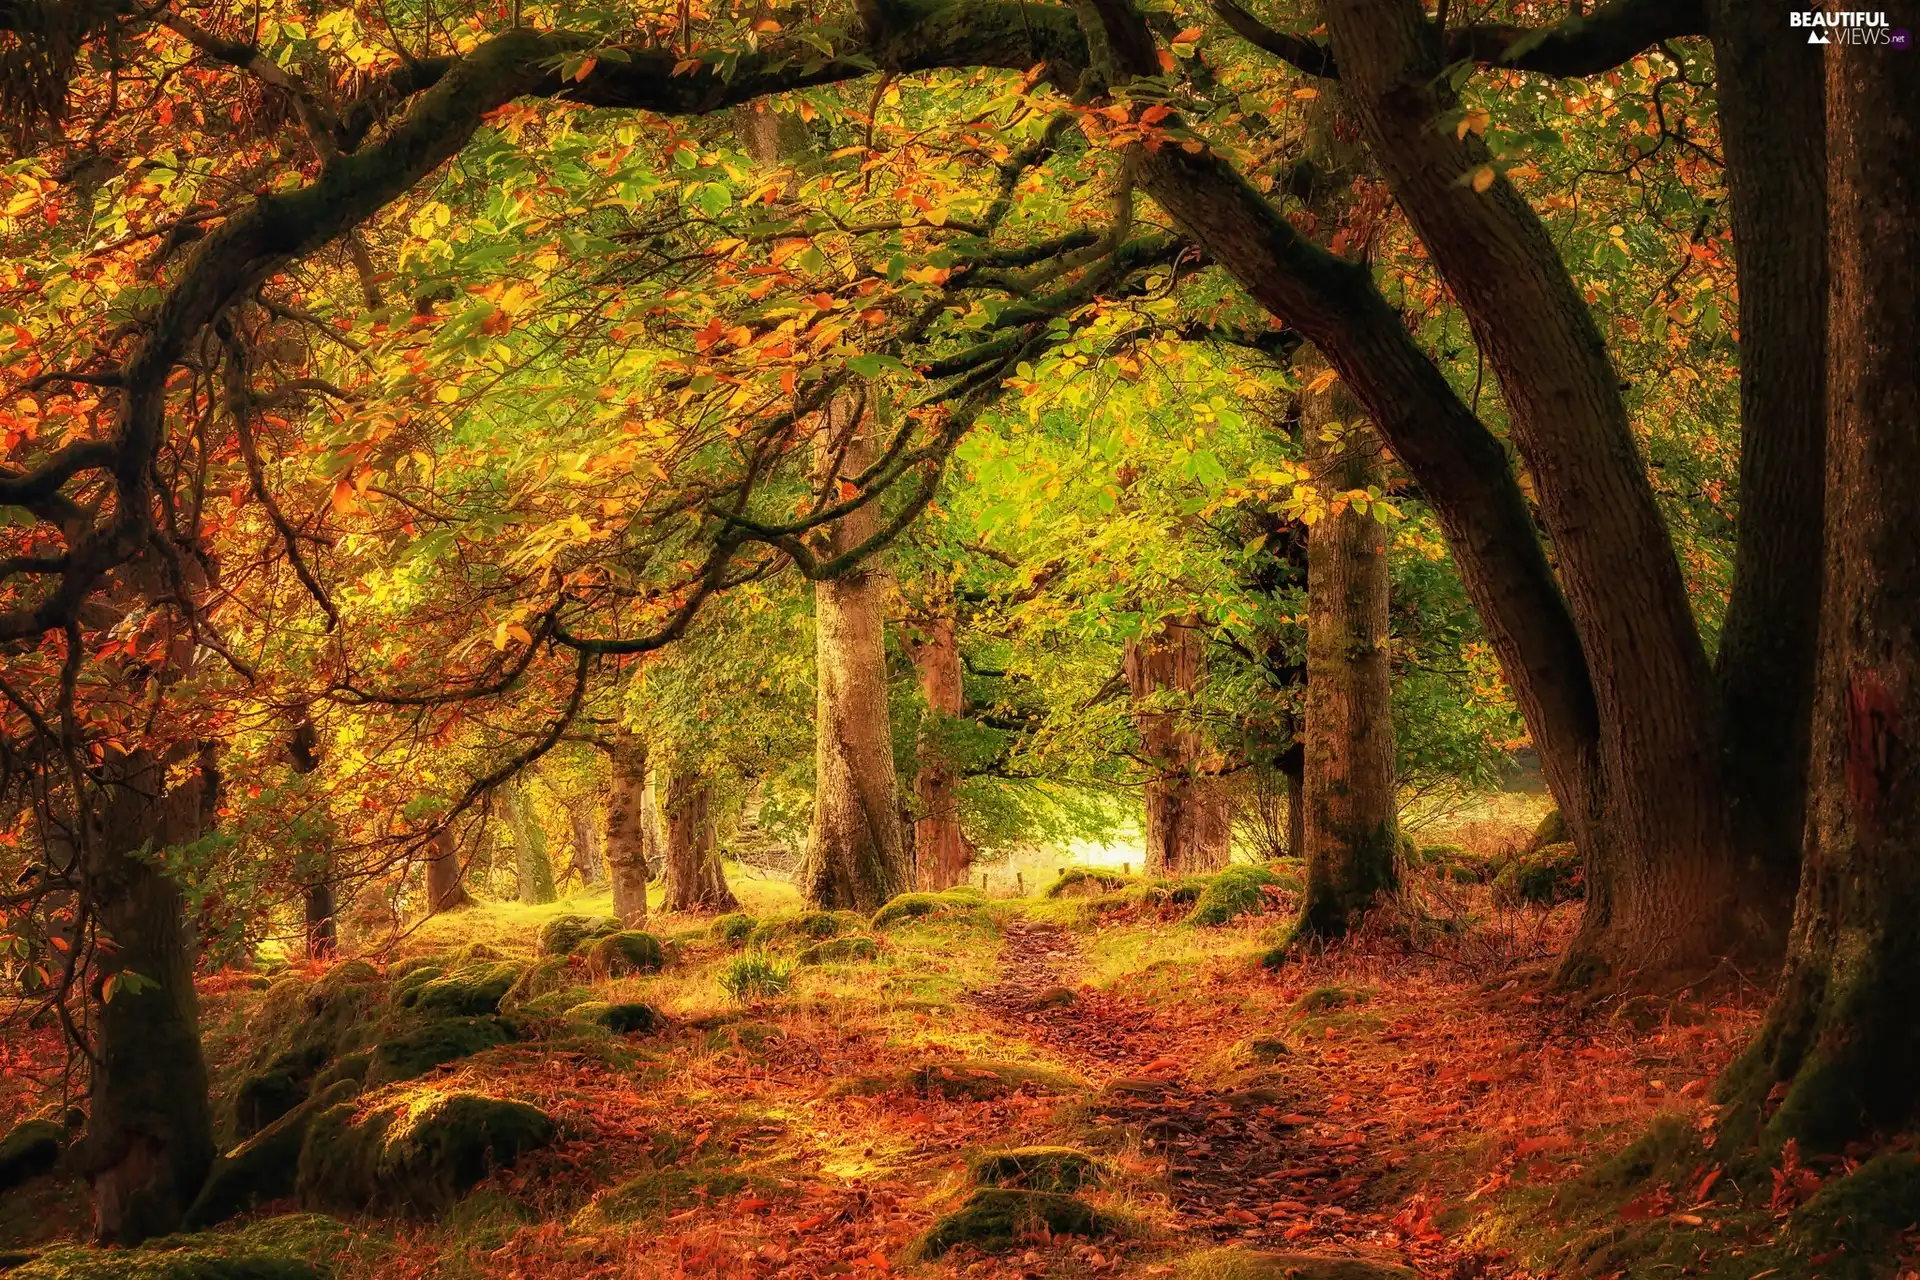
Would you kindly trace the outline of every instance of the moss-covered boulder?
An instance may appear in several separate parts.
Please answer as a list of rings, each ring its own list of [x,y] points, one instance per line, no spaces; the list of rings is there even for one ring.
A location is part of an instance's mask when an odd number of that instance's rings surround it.
[[[835,938],[858,929],[866,922],[854,912],[806,911],[790,917],[763,922],[757,926],[748,939],[749,946],[763,949],[808,944]]]
[[[601,916],[563,915],[549,920],[539,929],[537,937],[537,955],[544,957],[557,957],[569,955],[584,941],[593,938],[603,937],[621,930],[621,923],[617,918]]]
[[[1021,1091],[1045,1094],[1066,1094],[1084,1092],[1087,1086],[1073,1077],[1040,1067],[991,1061],[962,1060],[953,1062],[928,1064],[910,1073],[909,1081],[914,1089],[923,1094],[955,1100],[984,1100],[1006,1096]]]
[[[317,1073],[312,1083],[312,1092],[317,1093],[342,1080],[361,1082],[365,1080],[371,1065],[373,1055],[370,1049],[343,1056]]]
[[[1510,906],[1525,904],[1548,906],[1579,900],[1584,897],[1584,865],[1574,845],[1570,843],[1555,843],[1513,856],[1499,871],[1493,882],[1493,892],[1496,902]]]
[[[66,1133],[63,1127],[54,1121],[45,1119],[29,1119],[13,1127],[0,1142],[0,1192],[12,1188],[32,1178],[51,1171],[58,1162],[66,1143]]]
[[[484,941],[477,941],[466,944],[457,950],[446,960],[445,968],[450,971],[487,961],[494,962],[515,958],[502,949]]]
[[[598,997],[592,989],[584,986],[572,986],[536,997],[520,1007],[516,1012],[517,1018],[550,1018],[563,1016],[578,1006],[596,1001]]]
[[[414,1079],[443,1064],[456,1061],[517,1039],[508,1024],[496,1016],[434,1018],[406,1027],[374,1046],[364,1080],[369,1087]]]
[[[1555,808],[1548,811],[1536,826],[1527,845],[1528,852],[1537,851],[1549,845],[1571,842],[1571,834],[1559,809]]]
[[[666,956],[656,936],[643,931],[621,931],[606,936],[593,943],[587,954],[587,968],[597,979],[657,972],[665,965]]]
[[[1227,867],[1211,878],[1188,917],[1188,923],[1206,926],[1222,925],[1242,916],[1262,912],[1266,904],[1265,887],[1279,885],[1279,878],[1265,867],[1236,865]]]
[[[805,948],[795,955],[795,963],[810,966],[831,963],[869,962],[877,958],[879,951],[877,943],[871,938],[859,936],[832,938]]]
[[[506,994],[522,976],[527,967],[523,962],[481,960],[449,971],[396,996],[395,1004],[428,1018],[476,1017],[497,1013]]]
[[[293,1109],[309,1096],[309,1081],[300,1077],[307,1074],[281,1066],[245,1079],[236,1089],[233,1104],[234,1137],[244,1139],[257,1133]]]
[[[870,924],[873,929],[881,929],[900,921],[940,915],[950,915],[970,913],[978,909],[985,900],[979,894],[957,890],[948,890],[935,893],[910,892],[898,895],[880,908],[873,916]]]
[[[654,1007],[638,1002],[609,1003],[596,1001],[579,1004],[568,1013],[570,1019],[603,1027],[617,1035],[653,1033],[665,1025],[665,1019]]]
[[[1326,1014],[1368,1003],[1374,993],[1369,989],[1330,984],[1306,991],[1295,1002],[1295,1012],[1304,1015],[1315,1015]]]
[[[372,1208],[398,1208],[422,1214],[439,1213],[496,1169],[511,1167],[522,1154],[553,1142],[558,1128],[545,1113],[529,1105],[475,1093],[457,1092],[407,1099],[359,1117],[352,1102],[331,1107],[315,1114],[300,1153],[296,1192],[304,1205],[360,1211]]]
[[[388,990],[389,998],[394,1004],[403,1004],[427,983],[445,975],[447,971],[446,964],[436,961],[430,961],[410,968],[390,981]]]
[[[344,1223],[320,1214],[290,1214],[256,1221],[239,1230],[160,1237],[132,1250],[69,1246],[50,1249],[17,1269],[6,1272],[10,1280],[189,1280],[322,1280],[333,1275],[332,1260],[341,1256],[359,1238]]]
[[[1175,1275],[1179,1280],[1417,1280],[1415,1271],[1382,1258],[1372,1259],[1346,1255],[1299,1252],[1271,1252],[1229,1247],[1193,1253],[1176,1264]]]
[[[961,1207],[939,1219],[912,1250],[919,1258],[936,1258],[963,1244],[987,1252],[1006,1250],[1026,1241],[1067,1235],[1098,1237],[1119,1233],[1119,1221],[1070,1195],[999,1188],[983,1188],[974,1192]]]
[[[1135,882],[1135,877],[1105,870],[1069,866],[1043,890],[1043,896],[1050,898],[1092,897],[1119,890]]]
[[[976,1185],[1062,1193],[1071,1193],[1101,1185],[1108,1175],[1104,1164],[1095,1157],[1073,1148],[1060,1146],[1032,1146],[983,1153],[969,1162],[970,1173]]]
[[[758,923],[753,916],[741,913],[732,913],[717,917],[709,926],[709,935],[716,941],[731,947],[745,946],[754,934]]]
[[[311,984],[294,975],[281,979],[267,991],[252,1015],[249,1029],[251,1041],[257,1046],[253,1061],[265,1070],[287,1070],[297,1079],[342,1056],[369,1047],[387,998],[387,981],[372,965],[358,959],[341,962]]]
[[[585,957],[563,954],[540,959],[525,969],[502,999],[500,1007],[505,1011],[522,1008],[542,996],[578,985],[586,976]]]
[[[292,1195],[296,1186],[300,1154],[314,1115],[352,1100],[361,1087],[350,1079],[337,1082],[300,1104],[227,1153],[217,1158],[202,1188],[187,1213],[184,1226],[194,1232],[213,1226],[264,1202]]]

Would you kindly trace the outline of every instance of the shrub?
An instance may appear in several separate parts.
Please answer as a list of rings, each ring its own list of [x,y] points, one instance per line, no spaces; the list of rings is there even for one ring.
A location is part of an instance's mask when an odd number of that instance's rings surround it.
[[[723,991],[736,1002],[742,1003],[783,994],[791,985],[794,967],[793,962],[773,957],[763,951],[753,950],[733,958],[719,971],[718,981]]]

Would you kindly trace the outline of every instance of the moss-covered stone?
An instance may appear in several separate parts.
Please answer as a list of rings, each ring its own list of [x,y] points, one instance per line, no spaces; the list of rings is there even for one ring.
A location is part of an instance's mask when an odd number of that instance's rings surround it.
[[[375,1045],[364,1080],[369,1087],[414,1079],[445,1063],[456,1061],[516,1039],[510,1027],[497,1016],[434,1018],[412,1025]]]
[[[1245,1042],[1246,1056],[1256,1063],[1269,1064],[1290,1056],[1293,1050],[1278,1036],[1255,1036]]]
[[[573,1019],[604,1027],[616,1035],[651,1033],[660,1029],[665,1023],[663,1016],[651,1006],[638,1002],[622,1002],[618,1003],[588,1002],[575,1007],[568,1015]]]
[[[1330,1013],[1369,1002],[1373,993],[1368,989],[1333,985],[1328,985],[1313,989],[1303,994],[1295,1003],[1295,1010],[1299,1013],[1308,1015]]]
[[[303,1205],[356,1210],[391,1206],[424,1214],[439,1213],[497,1168],[510,1167],[522,1154],[553,1142],[558,1130],[545,1113],[527,1104],[470,1093],[459,1092],[408,1099],[357,1118],[351,1102],[315,1114],[301,1151],[296,1191]]]
[[[291,1195],[295,1191],[301,1150],[314,1115],[347,1102],[358,1094],[360,1086],[351,1080],[340,1081],[300,1104],[218,1159],[186,1215],[185,1227],[193,1232],[218,1224],[261,1203]]]
[[[1571,839],[1571,835],[1560,810],[1555,808],[1548,811],[1537,824],[1527,846],[1528,852],[1535,852],[1549,845],[1568,843]]]
[[[423,968],[434,968],[444,972],[446,965],[444,957],[437,955],[421,955],[398,960],[389,966],[387,973],[390,984],[397,986],[415,972]]]
[[[446,961],[445,967],[449,972],[483,962],[496,962],[515,958],[496,946],[483,941],[477,941],[466,944],[455,951]]]
[[[1137,877],[1101,870],[1077,867],[1065,868],[1043,892],[1047,898],[1076,897],[1090,897],[1117,891],[1135,882]]]
[[[522,1008],[542,996],[578,985],[586,973],[585,959],[562,953],[539,960],[524,970],[502,999],[501,1008],[507,1010]]]
[[[371,1049],[343,1056],[316,1074],[312,1084],[312,1091],[317,1093],[342,1080],[361,1082],[365,1080],[372,1062],[373,1055]]]
[[[1242,916],[1261,912],[1265,905],[1264,888],[1278,884],[1278,878],[1265,867],[1237,865],[1230,866],[1213,876],[1200,896],[1188,918],[1188,923],[1206,926],[1222,925]]]
[[[560,1017],[580,1005],[595,1001],[597,997],[592,989],[582,986],[573,986],[539,996],[529,1001],[518,1010],[518,1014],[538,1018]]]
[[[1494,899],[1504,905],[1527,904],[1549,906],[1584,898],[1584,865],[1575,847],[1570,842],[1545,845],[1511,859],[1500,869],[1493,882]]]
[[[765,948],[801,945],[831,939],[858,929],[865,923],[861,916],[851,912],[806,911],[790,917],[762,922],[747,939],[750,947]]]
[[[475,1017],[497,1013],[504,997],[526,970],[523,962],[482,960],[450,971],[411,989],[397,998],[396,1003],[427,1018]]]
[[[1277,1253],[1230,1247],[1203,1251],[1179,1260],[1174,1271],[1178,1280],[1415,1280],[1416,1274],[1412,1269],[1384,1260],[1341,1255],[1299,1252]]]
[[[831,963],[867,962],[877,958],[879,951],[877,943],[869,937],[852,936],[835,938],[817,943],[798,952],[794,960],[798,965],[810,966]]]
[[[587,956],[588,969],[597,978],[619,977],[659,971],[665,963],[664,951],[658,939],[645,931],[620,931],[601,938],[592,944]]]
[[[963,1060],[954,1062],[928,1064],[911,1073],[910,1083],[920,1093],[956,1100],[984,1100],[1006,1096],[1021,1091],[1048,1094],[1084,1093],[1086,1085],[1073,1077],[1044,1068],[1000,1062]]]
[[[265,995],[253,1015],[250,1038],[257,1047],[253,1061],[268,1069],[289,1070],[297,1079],[342,1056],[370,1047],[386,998],[386,983],[379,971],[363,960],[350,960],[337,965],[311,985],[294,975],[280,980]]]
[[[881,929],[899,921],[933,916],[970,913],[978,909],[984,900],[979,895],[958,890],[947,890],[936,893],[911,892],[898,895],[880,908],[873,916],[870,924],[873,929]]]
[[[310,1091],[307,1081],[298,1077],[294,1071],[281,1067],[245,1079],[235,1091],[233,1107],[234,1137],[244,1139],[257,1133],[293,1109],[308,1097]]]
[[[1060,1146],[1032,1146],[984,1153],[969,1162],[970,1173],[976,1185],[1062,1193],[1070,1193],[1101,1185],[1108,1176],[1104,1164],[1095,1157],[1073,1148]]]
[[[708,930],[711,937],[724,945],[735,947],[746,945],[754,933],[758,923],[753,916],[741,913],[733,913],[720,916],[713,920]]]
[[[621,923],[617,918],[601,916],[563,915],[549,920],[540,928],[537,938],[537,955],[544,957],[559,957],[569,955],[586,939],[603,937],[621,930]]]
[[[963,1243],[985,1252],[1005,1250],[1028,1240],[1068,1235],[1099,1237],[1118,1233],[1119,1222],[1071,1195],[1000,1188],[983,1188],[975,1191],[961,1207],[939,1219],[919,1241],[913,1252],[921,1258],[937,1258]]]
[[[389,999],[396,1004],[403,1004],[425,984],[445,975],[447,968],[445,964],[435,961],[431,961],[410,968],[389,982]]]
[[[29,1119],[13,1127],[0,1142],[0,1190],[10,1189],[32,1178],[51,1171],[57,1163],[65,1146],[66,1136],[64,1128],[54,1121],[43,1119]]]

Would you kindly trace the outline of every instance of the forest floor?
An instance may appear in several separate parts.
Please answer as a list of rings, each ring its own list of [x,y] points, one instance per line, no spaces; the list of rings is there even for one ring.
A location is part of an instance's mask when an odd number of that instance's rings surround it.
[[[1592,1214],[1575,1223],[1596,1171],[1655,1123],[1684,1134],[1710,1122],[1709,1084],[1751,1032],[1765,993],[1736,983],[1713,996],[1570,1003],[1549,990],[1550,959],[1574,921],[1574,908],[1495,910],[1478,889],[1439,891],[1471,923],[1418,944],[1392,931],[1270,970],[1259,963],[1289,916],[1291,894],[1269,890],[1261,911],[1213,928],[1185,922],[1190,905],[1116,892],[1091,898],[947,899],[932,914],[871,929],[877,957],[796,967],[786,992],[738,1003],[717,980],[740,955],[706,920],[656,916],[650,927],[671,945],[663,973],[594,982],[600,1000],[646,1001],[669,1019],[654,1033],[501,1044],[392,1089],[476,1092],[533,1103],[561,1123],[562,1139],[493,1174],[441,1219],[352,1218],[327,1248],[338,1277],[837,1276],[1242,1276],[1226,1247],[1360,1257],[1450,1279],[1558,1275],[1569,1254],[1591,1254]],[[1104,1184],[1081,1195],[1100,1217],[1095,1236],[1033,1236],[987,1253],[967,1243],[922,1261],[915,1244],[973,1191],[969,1159],[997,1149],[1077,1147],[1101,1162]],[[503,953],[531,956],[541,922],[606,906],[589,898],[542,909],[480,906],[428,922],[400,950],[422,956],[481,939]],[[243,974],[207,983],[204,1014],[218,1088],[231,1089],[261,1005],[260,980]],[[1696,1166],[1605,1210],[1608,1222],[1662,1219],[1717,1233]],[[82,1226],[78,1185],[41,1186],[0,1217],[14,1247],[43,1245]],[[743,885],[749,912],[775,922],[796,910],[783,885]],[[1716,1251],[1741,1255],[1738,1232],[1657,1274],[1709,1273]],[[1568,1233],[1545,1229],[1567,1192]]]

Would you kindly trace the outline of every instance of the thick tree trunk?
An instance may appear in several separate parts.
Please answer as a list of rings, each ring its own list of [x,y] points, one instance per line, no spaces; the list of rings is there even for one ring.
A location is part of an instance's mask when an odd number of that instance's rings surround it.
[[[305,862],[306,881],[303,894],[306,947],[308,956],[315,960],[330,960],[338,954],[338,934],[330,852],[326,847],[327,834],[322,823],[321,848],[307,851]],[[316,772],[320,763],[317,732],[310,719],[302,713],[289,739],[288,748],[292,766],[296,774],[306,777]]]
[[[1382,897],[1396,891],[1397,812],[1388,643],[1389,586],[1386,526],[1347,503],[1341,495],[1382,485],[1381,442],[1352,397],[1338,382],[1315,391],[1321,360],[1303,361],[1302,436],[1317,488],[1332,509],[1320,516],[1308,532],[1308,640],[1304,759],[1304,843],[1307,883],[1296,938],[1342,938]]]
[[[567,804],[572,840],[572,868],[578,874],[585,889],[591,891],[602,882],[602,830],[598,804],[593,797],[576,797]]]
[[[456,842],[451,829],[443,829],[434,835],[426,867],[428,914],[434,914],[470,905],[471,899],[465,887],[463,870]]]
[[[817,908],[871,911],[911,885],[911,871],[899,814],[888,704],[883,611],[887,580],[871,557],[842,577],[815,583],[817,655],[816,768],[814,804],[804,860],[803,887],[808,902]],[[875,451],[863,398],[842,395],[828,407],[826,431],[819,448],[822,465],[816,479],[822,493],[843,493],[873,462]],[[826,555],[837,556],[864,542],[879,528],[879,512],[872,503],[833,522]]]
[[[1504,392],[1517,445],[1528,464],[1581,640],[1599,713],[1599,751],[1607,818],[1618,837],[1602,858],[1589,851],[1589,910],[1565,971],[1569,977],[1602,971],[1654,973],[1707,967],[1726,954],[1765,951],[1763,913],[1737,863],[1721,767],[1715,690],[1670,539],[1653,496],[1604,342],[1543,224],[1512,185],[1497,176],[1482,191],[1468,178],[1492,162],[1478,136],[1443,127],[1457,106],[1445,78],[1437,33],[1415,0],[1322,0],[1346,92],[1396,196],[1467,316]]]
[[[1305,813],[1305,752],[1303,743],[1297,743],[1279,757],[1278,767],[1287,785],[1287,851],[1289,856],[1299,858],[1306,857]]]
[[[91,1182],[95,1233],[102,1242],[129,1244],[176,1229],[215,1156],[205,1060],[200,1041],[193,974],[195,951],[180,887],[143,856],[147,852],[199,838],[211,822],[217,785],[210,751],[203,751],[199,769],[169,789],[165,764],[143,750],[110,765],[113,777],[95,814],[85,867],[85,893],[102,934],[114,944],[96,959],[93,1063],[87,1131],[80,1163]]]
[[[666,910],[674,912],[717,912],[738,910],[739,904],[725,879],[717,841],[717,822],[712,811],[710,782],[694,773],[675,771],[669,783],[666,810]]]
[[[1742,416],[1737,537],[1733,583],[1718,652],[1726,778],[1738,850],[1750,873],[1773,886],[1767,901],[1778,905],[1777,931],[1784,936],[1805,823],[1807,772],[1823,560],[1822,484],[1827,365],[1825,308],[1807,302],[1827,295],[1825,152],[1821,47],[1782,37],[1779,7],[1714,0],[1711,10],[1719,126],[1726,156],[1736,254]]]
[[[647,747],[643,737],[621,729],[610,752],[611,771],[605,843],[606,857],[613,893],[615,915],[630,927],[639,927],[647,919],[647,893],[653,865],[659,861],[658,825],[647,780]]]
[[[1228,863],[1230,852],[1231,825],[1213,754],[1189,704],[1204,674],[1204,635],[1197,617],[1163,623],[1152,635],[1127,644],[1123,667],[1135,709],[1134,718],[1148,772],[1144,786],[1145,869],[1150,875],[1173,876],[1217,871]]]
[[[941,890],[968,882],[973,850],[962,831],[958,809],[959,769],[942,748],[938,727],[966,712],[962,668],[952,617],[936,616],[922,621],[908,630],[907,648],[918,675],[928,715],[917,744],[917,768],[914,789],[919,811],[913,827],[918,880],[922,889]]]
[[[501,786],[506,819],[513,839],[520,901],[527,904],[542,904],[556,901],[558,896],[548,850],[547,836],[523,787],[516,781],[509,781]]]
[[[1920,77],[1886,48],[1835,43],[1826,52],[1831,265],[1825,519],[1826,563],[1809,821],[1798,906],[1783,980],[1755,1046],[1728,1077],[1738,1131],[1764,1119],[1768,1147],[1790,1138],[1825,1151],[1872,1131],[1898,1132],[1920,1114],[1920,821],[1920,445],[1920,369],[1911,347],[1920,326],[1920,175],[1913,148],[1920,135]]]

